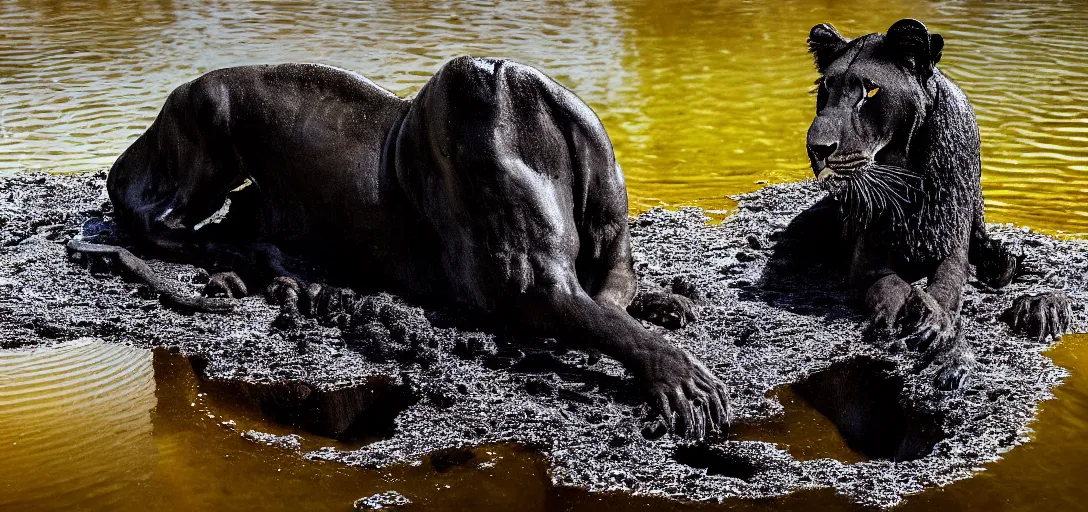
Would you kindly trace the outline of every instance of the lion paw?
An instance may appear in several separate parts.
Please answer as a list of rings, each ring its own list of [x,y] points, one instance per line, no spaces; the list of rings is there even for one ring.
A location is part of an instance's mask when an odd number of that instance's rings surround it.
[[[1023,250],[1018,246],[992,239],[987,241],[982,245],[976,267],[976,277],[980,283],[994,290],[1006,286],[1013,281],[1019,271],[1025,257]]]
[[[942,346],[954,339],[956,332],[956,326],[951,315],[928,293],[919,287],[915,287],[903,306],[903,310],[900,323],[903,327],[904,340],[908,348],[921,352],[927,352],[931,346]]]
[[[671,346],[665,346],[656,351],[653,355],[632,365],[633,372],[648,389],[651,401],[668,426],[672,427],[675,412],[675,425],[673,431],[684,437],[699,439],[716,430],[726,431],[731,420],[728,402],[728,391],[726,385],[703,364],[684,350]]]
[[[884,347],[894,353],[906,348],[896,331],[902,315],[905,303],[912,292],[910,288],[904,289],[885,287],[875,291],[871,289],[867,294],[866,301],[869,312],[869,318],[863,332],[863,339],[876,346]]]
[[[302,322],[302,316],[299,310],[299,302],[304,283],[293,277],[277,277],[268,286],[266,290],[266,298],[269,303],[280,306],[280,313],[273,322],[272,326],[281,329],[290,329],[298,327]]]
[[[679,329],[698,319],[694,309],[694,303],[690,298],[677,294],[662,292],[646,292],[638,295],[628,308],[628,312],[633,316],[670,329]]]
[[[1009,324],[1013,331],[1027,335],[1041,341],[1048,339],[1058,340],[1068,331],[1071,315],[1071,307],[1068,297],[1062,292],[1046,292],[1038,294],[1026,294],[1016,299],[1011,306],[999,318]]]
[[[350,317],[353,307],[356,302],[356,293],[350,289],[318,284],[314,283],[308,287],[305,294],[305,313],[309,316],[316,318],[323,325],[344,325]]]
[[[869,343],[879,346],[900,346],[901,342],[897,337],[894,329],[899,322],[903,301],[887,300],[880,300],[873,308],[863,332],[863,336]]]
[[[248,295],[248,290],[245,284],[239,276],[233,272],[224,272],[212,275],[205,286],[203,292],[203,296],[212,297],[240,298]]]

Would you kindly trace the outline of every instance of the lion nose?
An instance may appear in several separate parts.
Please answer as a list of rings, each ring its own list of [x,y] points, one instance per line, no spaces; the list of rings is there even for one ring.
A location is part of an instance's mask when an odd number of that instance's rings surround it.
[[[813,159],[819,162],[823,162],[827,160],[827,158],[833,154],[837,148],[838,143],[833,143],[829,144],[808,144],[808,151]]]

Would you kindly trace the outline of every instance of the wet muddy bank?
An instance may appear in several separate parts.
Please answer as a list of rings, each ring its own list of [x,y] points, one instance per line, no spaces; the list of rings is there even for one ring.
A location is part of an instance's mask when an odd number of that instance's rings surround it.
[[[998,228],[1000,237],[1019,241],[1027,251],[1027,275],[997,294],[967,286],[963,327],[980,363],[964,390],[940,393],[931,386],[932,373],[913,352],[890,355],[860,340],[860,320],[841,288],[797,283],[788,294],[758,285],[778,230],[819,195],[807,184],[778,185],[740,197],[740,209],[720,226],[706,227],[699,210],[651,211],[633,220],[637,268],[645,286],[670,286],[678,276],[699,290],[701,321],[665,335],[703,359],[728,381],[737,420],[750,424],[766,421],[783,411],[769,391],[787,385],[835,423],[849,446],[869,460],[847,464],[833,459],[798,460],[787,449],[764,442],[723,439],[693,445],[664,434],[647,416],[632,381],[615,362],[563,349],[550,340],[513,340],[503,335],[457,328],[446,313],[425,311],[384,293],[362,302],[351,329],[313,325],[287,332],[270,327],[277,311],[259,297],[250,297],[231,315],[184,315],[163,308],[155,298],[103,268],[94,274],[67,260],[63,243],[73,236],[108,230],[102,174],[74,179],[32,175],[0,180],[0,344],[5,348],[46,345],[84,337],[142,347],[165,346],[188,356],[210,390],[241,397],[269,416],[320,434],[363,443],[362,448],[301,450],[305,457],[372,467],[424,461],[447,468],[469,463],[473,446],[514,441],[539,451],[550,461],[552,481],[561,485],[699,500],[777,496],[801,489],[832,488],[863,504],[892,505],[906,494],[959,479],[1021,442],[1037,405],[1065,373],[1038,353],[1048,346],[1013,335],[996,318],[1021,292],[1063,289],[1074,300],[1074,330],[1084,332],[1086,242],[1064,242],[1014,229]],[[160,273],[198,291],[206,275],[190,266],[151,262]]]

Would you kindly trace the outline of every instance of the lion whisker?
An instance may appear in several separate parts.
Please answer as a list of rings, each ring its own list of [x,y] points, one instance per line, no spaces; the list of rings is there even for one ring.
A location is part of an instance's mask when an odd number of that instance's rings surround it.
[[[922,178],[918,173],[905,168],[881,164],[870,163],[857,169],[842,191],[843,206],[847,209],[848,217],[854,227],[865,227],[881,216],[887,215],[895,222],[905,220],[907,205],[912,204],[917,194],[921,192]]]

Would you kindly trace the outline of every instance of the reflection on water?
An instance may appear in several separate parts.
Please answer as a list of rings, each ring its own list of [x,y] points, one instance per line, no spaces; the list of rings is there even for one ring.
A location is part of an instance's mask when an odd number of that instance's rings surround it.
[[[296,453],[247,441],[237,433],[252,428],[281,435],[299,433],[290,428],[270,423],[228,397],[213,397],[202,391],[189,363],[181,356],[91,342],[77,342],[50,348],[0,353],[0,510],[88,510],[113,511],[180,510],[349,510],[354,499],[395,488],[423,507],[450,510],[484,507],[506,509],[521,503],[543,503],[547,484],[543,459],[511,446],[488,447],[469,465],[439,473],[427,467],[367,471],[329,463],[307,461]],[[331,440],[309,436],[303,444],[307,450],[337,443]],[[235,421],[234,430],[220,425],[223,421]]]
[[[174,511],[179,510],[290,511],[349,510],[354,499],[396,489],[414,502],[410,510],[597,510],[602,506],[612,509],[691,509],[693,505],[619,495],[601,495],[550,487],[545,459],[518,447],[502,445],[478,449],[469,463],[439,471],[428,465],[365,470],[319,461],[307,461],[298,453],[245,440],[238,434],[252,428],[279,435],[301,434],[304,451],[339,443],[267,421],[242,398],[209,394],[198,381],[186,359],[162,350],[148,351],[90,341],[79,341],[48,348],[0,353],[0,510]],[[845,501],[826,492],[789,498],[845,505]],[[745,509],[765,510],[768,504],[744,504]],[[222,422],[234,423],[229,430]]]
[[[67,173],[106,167],[150,123],[169,90],[207,70],[230,65],[292,61],[317,61],[358,71],[403,96],[414,92],[442,62],[458,54],[504,56],[536,65],[576,91],[600,113],[628,175],[633,209],[662,203],[729,207],[724,195],[755,189],[759,181],[795,180],[809,176],[802,141],[815,104],[808,92],[816,76],[804,44],[808,29],[817,22],[832,21],[848,36],[883,30],[900,17],[918,17],[947,37],[942,68],[967,91],[977,109],[983,138],[985,187],[991,221],[1011,221],[1073,233],[1088,233],[1088,17],[1086,1],[974,1],[940,4],[921,0],[836,2],[785,0],[779,2],[640,0],[595,3],[391,0],[368,2],[244,2],[205,0],[160,0],[156,2],[13,0],[0,5],[0,172],[39,167]]]
[[[545,67],[583,94],[608,102],[628,74],[616,57],[623,54],[623,33],[615,8],[607,5],[525,7],[514,3],[408,1],[311,4],[307,2],[162,1],[134,6],[127,2],[25,0],[0,3],[0,128],[0,164],[5,170],[38,166],[68,173],[108,167],[120,152],[150,124],[171,89],[209,70],[234,65],[299,61],[325,63],[359,71],[400,95],[413,93],[446,60],[459,54],[510,55]]]

